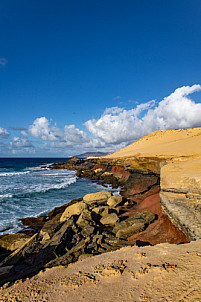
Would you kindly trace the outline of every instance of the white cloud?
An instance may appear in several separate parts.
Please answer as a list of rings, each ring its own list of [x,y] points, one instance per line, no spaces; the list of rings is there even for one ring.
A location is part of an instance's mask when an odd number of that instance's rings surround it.
[[[38,149],[44,148],[44,140],[46,143],[46,150],[53,152],[60,152],[69,150],[71,153],[79,151],[89,150],[93,151],[103,149],[106,151],[113,151],[123,147],[141,137],[155,130],[162,130],[178,128],[184,128],[201,126],[201,103],[196,103],[190,99],[189,95],[194,92],[201,90],[201,85],[195,85],[191,86],[184,86],[177,89],[171,94],[158,103],[153,100],[136,106],[135,108],[128,110],[118,107],[107,108],[99,119],[93,119],[89,120],[84,124],[89,132],[89,133],[78,128],[74,125],[65,125],[63,129],[58,128],[55,123],[53,126],[50,121],[45,117],[37,118],[29,128],[29,133],[34,137],[38,139]],[[19,148],[28,147],[30,143],[27,138],[15,138],[10,146],[14,148]],[[26,136],[27,132],[22,130],[21,135]],[[40,141],[43,140],[43,148]]]
[[[10,134],[7,129],[2,128],[1,126],[0,128],[0,138],[5,138],[9,137]]]
[[[5,58],[0,58],[0,64],[1,66],[5,66],[8,62]]]
[[[22,148],[32,148],[33,146],[31,142],[26,138],[14,137],[12,142],[9,143],[9,145],[11,149]]]
[[[77,144],[84,143],[89,141],[89,137],[87,137],[87,135],[84,131],[80,130],[73,125],[65,125],[64,130],[64,135],[63,137],[64,141]]]
[[[96,139],[89,137],[86,132],[83,131],[75,127],[75,125],[65,125],[63,131],[59,130],[56,126],[51,126],[50,121],[45,117],[40,117],[35,120],[32,125],[29,126],[29,131],[33,137],[43,140],[43,141],[50,142],[50,147],[53,148],[57,148],[55,149],[61,148],[65,149],[66,148],[94,148],[99,145],[103,144]]]
[[[138,105],[135,109],[127,110],[116,107],[108,108],[98,120],[93,119],[86,122],[85,125],[90,132],[97,138],[109,144],[119,144],[124,142],[126,144],[131,142],[155,130],[162,130],[178,128],[184,128],[201,126],[201,103],[196,103],[188,97],[189,94],[201,90],[201,85],[194,85],[192,86],[184,86],[175,90],[172,94],[165,98],[155,107],[155,101],[152,101]]]
[[[20,135],[27,136],[28,136],[28,133],[26,131],[22,130],[20,133],[22,134]]]
[[[55,127],[57,126],[51,127],[50,128],[50,123],[48,119],[45,117],[39,117],[41,118],[37,118],[29,128],[29,130],[32,136],[46,141],[54,141],[58,140],[61,135],[61,134],[58,128]]]

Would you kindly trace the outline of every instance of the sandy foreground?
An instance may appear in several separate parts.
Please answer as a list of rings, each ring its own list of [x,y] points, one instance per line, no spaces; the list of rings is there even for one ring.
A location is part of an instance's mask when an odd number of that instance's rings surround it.
[[[0,301],[52,301],[56,302],[71,301],[142,301],[201,301],[201,239],[187,244],[179,245],[172,245],[164,243],[155,246],[139,247],[136,246],[123,248],[117,251],[104,254],[86,259],[80,262],[72,264],[67,267],[57,267],[46,270],[31,278],[24,281],[17,281],[13,286],[0,290]]]

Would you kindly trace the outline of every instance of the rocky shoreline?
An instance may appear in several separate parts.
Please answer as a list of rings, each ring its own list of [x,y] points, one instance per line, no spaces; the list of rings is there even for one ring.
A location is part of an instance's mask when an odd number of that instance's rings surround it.
[[[113,195],[107,191],[103,191],[86,195],[69,203],[54,209],[46,216],[36,218],[30,217],[21,220],[26,227],[22,232],[11,235],[3,235],[0,239],[1,254],[0,259],[0,285],[33,276],[43,269],[61,265],[67,266],[71,263],[96,255],[117,250],[122,247],[136,245],[140,246],[153,245],[163,242],[178,243],[189,242],[188,238],[170,222],[169,218],[162,212],[159,200],[160,179],[159,170],[159,161],[152,159],[140,159],[135,166],[128,161],[100,159],[72,159],[67,162],[50,165],[50,169],[64,169],[77,170],[77,177],[86,177],[103,185],[110,184],[115,188],[121,187],[120,195]]]

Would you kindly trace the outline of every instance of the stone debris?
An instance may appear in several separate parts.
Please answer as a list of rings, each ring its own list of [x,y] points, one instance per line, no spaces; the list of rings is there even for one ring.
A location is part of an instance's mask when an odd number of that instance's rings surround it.
[[[112,196],[111,192],[105,191],[99,192],[85,195],[81,200],[74,201],[68,205],[52,212],[49,217],[51,217],[43,226],[40,232],[31,237],[27,236],[26,243],[8,256],[0,263],[0,266],[5,277],[4,282],[25,278],[40,271],[41,269],[61,265],[67,266],[71,263],[79,260],[83,260],[93,255],[97,255],[103,253],[113,251],[131,244],[125,239],[129,236],[145,228],[154,221],[155,215],[148,212],[141,212],[136,214],[132,217],[125,217],[121,216],[117,205],[128,201],[117,195]],[[113,266],[113,268],[104,268],[104,274],[119,274],[120,270]],[[12,269],[14,273],[9,275],[7,272]],[[143,227],[139,227],[139,220]],[[128,233],[128,226],[130,228]]]

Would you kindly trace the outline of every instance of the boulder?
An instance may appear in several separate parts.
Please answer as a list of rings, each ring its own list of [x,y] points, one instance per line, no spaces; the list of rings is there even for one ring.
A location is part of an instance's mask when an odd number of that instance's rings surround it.
[[[107,204],[111,207],[115,207],[122,202],[123,199],[122,196],[118,195],[114,195],[112,196],[107,200]]]
[[[116,225],[113,229],[113,231],[116,235],[116,237],[125,239],[126,238],[126,234],[128,234],[128,237],[139,232],[143,231],[149,224],[155,220],[155,214],[145,211],[140,211],[138,212],[132,216],[117,224]],[[118,232],[121,231],[123,232]]]
[[[101,223],[102,224],[108,226],[114,226],[119,220],[119,219],[116,213],[110,213],[112,214],[108,214],[107,216],[102,217],[100,221]]]
[[[83,211],[80,215],[76,223],[80,226],[83,227],[85,226],[94,224],[93,219],[92,221],[91,213],[90,211],[86,209],[86,210]]]
[[[80,215],[84,209],[85,210],[87,207],[87,205],[83,202],[80,202],[76,203],[66,208],[66,209],[62,215],[60,219],[60,222],[64,222],[65,221],[73,215]]]
[[[60,216],[62,215],[66,208],[72,205],[81,201],[82,201],[82,198],[77,198],[79,199],[74,199],[67,203],[61,206],[57,207],[55,207],[52,211],[51,210],[48,214],[49,219],[51,220],[51,219],[59,214],[60,214]]]
[[[125,228],[121,229],[117,231],[116,236],[117,238],[126,239],[132,235],[133,235],[137,233],[142,232],[145,228],[145,223],[141,222],[137,222],[139,223],[136,223],[132,225]]]
[[[88,204],[92,204],[97,202],[104,201],[106,202],[108,198],[110,198],[112,194],[110,193],[112,192],[104,191],[104,190],[96,193],[92,193],[88,194],[83,197],[83,201],[87,203]]]
[[[89,225],[86,226],[82,228],[81,234],[84,238],[88,237],[94,233],[94,229],[95,229],[93,226]]]
[[[94,213],[97,215],[100,215],[100,217],[103,217],[109,214],[109,210],[108,206],[98,206],[100,207],[96,207],[92,209],[92,218]]]
[[[0,247],[8,251],[13,251],[21,247],[21,246],[31,237],[27,235],[22,233],[19,233],[15,234],[10,234],[2,235],[0,238]]]

